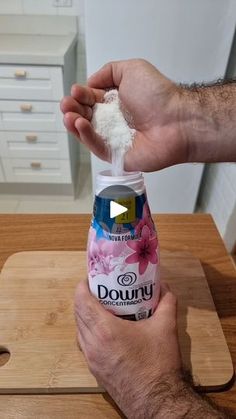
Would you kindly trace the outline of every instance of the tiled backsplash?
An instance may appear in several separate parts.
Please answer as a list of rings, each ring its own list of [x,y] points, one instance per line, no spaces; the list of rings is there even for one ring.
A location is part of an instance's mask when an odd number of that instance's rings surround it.
[[[0,14],[23,14],[46,15],[68,15],[77,16],[78,24],[78,36],[77,59],[77,82],[83,84],[86,82],[86,67],[85,44],[84,12],[84,0],[72,0],[72,7],[57,7],[53,6],[54,0],[0,0]],[[85,148],[85,147],[81,145],[80,150],[81,157],[83,161],[87,161],[89,158],[89,154]]]

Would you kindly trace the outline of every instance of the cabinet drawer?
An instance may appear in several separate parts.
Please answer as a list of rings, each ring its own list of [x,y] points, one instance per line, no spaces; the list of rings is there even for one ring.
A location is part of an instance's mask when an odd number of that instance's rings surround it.
[[[63,124],[63,117],[61,112],[59,103],[51,102],[32,101],[28,102],[22,101],[4,101],[0,100],[0,130],[22,131],[60,131],[65,132],[65,128]]]
[[[56,159],[69,159],[69,155],[68,140],[67,134],[63,133],[37,132],[22,132],[6,131],[2,131],[0,134],[0,153],[1,157],[10,158],[33,158]]]
[[[0,161],[0,183],[5,182],[4,176],[1,164],[1,159]]]
[[[61,67],[19,66],[0,65],[0,95],[1,99],[13,99],[36,100],[55,100],[59,101],[63,95],[63,80],[62,69]]]
[[[71,175],[70,164],[68,160],[64,160],[24,159],[3,159],[2,162],[7,182],[20,183],[62,183],[64,184],[71,183]]]

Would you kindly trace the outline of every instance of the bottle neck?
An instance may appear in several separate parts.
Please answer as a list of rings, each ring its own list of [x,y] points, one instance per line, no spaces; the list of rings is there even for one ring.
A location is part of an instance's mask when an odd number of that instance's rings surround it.
[[[140,195],[144,193],[145,191],[144,179],[142,173],[140,172],[124,172],[124,176],[112,176],[111,170],[107,170],[107,171],[100,172],[97,176],[96,181],[96,195],[98,195],[106,188],[117,185],[127,186],[129,188],[134,190],[135,194]]]

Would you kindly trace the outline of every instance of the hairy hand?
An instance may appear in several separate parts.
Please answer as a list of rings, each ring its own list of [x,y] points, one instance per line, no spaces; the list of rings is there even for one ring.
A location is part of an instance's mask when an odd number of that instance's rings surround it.
[[[162,285],[161,299],[155,312],[151,318],[135,322],[120,319],[106,310],[102,306],[90,293],[86,282],[82,280],[77,289],[75,300],[75,311],[78,328],[78,340],[90,368],[100,384],[105,388],[125,414],[129,417],[152,417],[150,409],[157,409],[153,400],[153,394],[160,395],[164,383],[164,398],[166,398],[166,389],[165,384],[166,380],[178,387],[179,377],[179,372],[181,368],[181,360],[177,336],[176,313],[176,299],[167,286]],[[148,409],[150,416],[145,416]]]
[[[133,146],[125,155],[125,169],[129,171],[135,170],[146,171],[154,171],[171,165],[188,161],[188,143],[182,131],[180,118],[181,112],[181,89],[163,75],[153,66],[145,60],[128,60],[117,62],[108,63],[90,78],[87,86],[73,85],[71,91],[71,96],[64,98],[61,103],[61,109],[64,114],[64,123],[67,129],[71,132],[95,154],[103,160],[109,160],[109,153],[102,138],[96,134],[90,122],[92,115],[92,110],[95,103],[103,101],[103,97],[106,89],[117,88],[123,105],[126,110],[130,115],[137,132],[133,142]]]

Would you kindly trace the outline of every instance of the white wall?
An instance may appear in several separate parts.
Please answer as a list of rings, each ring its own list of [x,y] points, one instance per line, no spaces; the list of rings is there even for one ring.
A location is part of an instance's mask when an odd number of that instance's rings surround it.
[[[214,164],[208,165],[202,181],[202,186],[199,200],[200,210],[212,214],[219,230],[225,242],[228,251],[232,251],[235,243],[236,243],[236,163],[221,163],[219,164]],[[229,78],[236,77],[236,33],[235,35],[226,76]]]
[[[85,0],[85,16],[87,56],[87,66],[89,75],[95,71],[107,61],[127,58],[142,57],[152,62],[162,72],[173,80],[184,82],[197,82],[210,81],[224,76],[226,69],[234,31],[236,11],[236,0],[147,0]],[[167,169],[154,174],[146,175],[146,182],[151,208],[157,212],[186,212],[193,208],[198,188],[200,176],[196,166],[192,166],[192,171],[188,172],[185,164],[185,168],[178,166]],[[92,164],[93,184],[95,184],[96,173],[104,168],[105,164],[92,155]]]
[[[86,68],[85,45],[84,11],[84,0],[72,0],[72,7],[54,7],[53,4],[54,0],[0,0],[0,15],[8,14],[49,15],[68,15],[77,16],[78,26],[78,36],[77,59],[77,82],[83,84],[86,82]],[[86,149],[81,145],[80,148],[81,159],[84,161],[88,160],[90,155]]]

